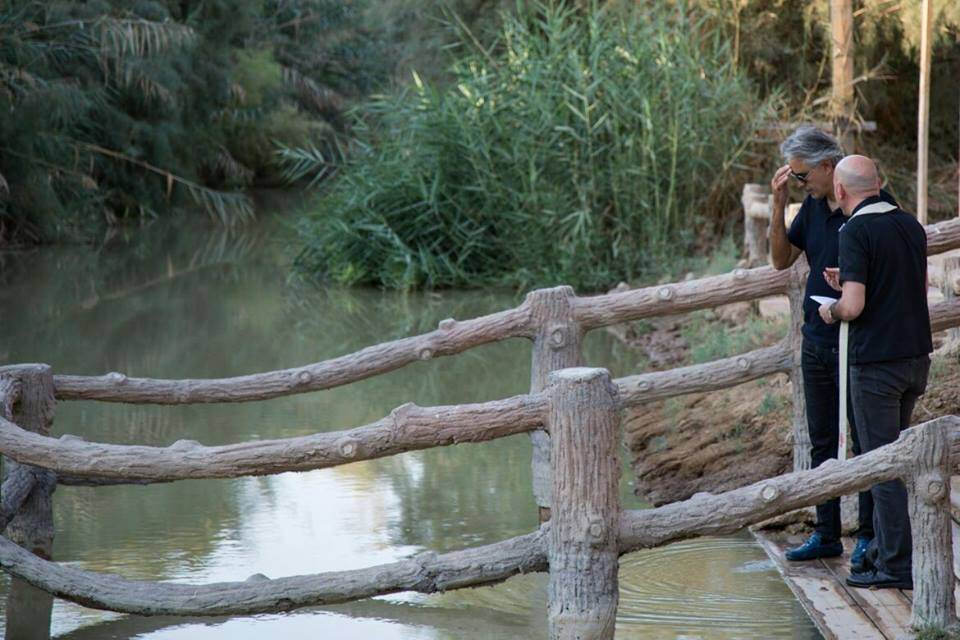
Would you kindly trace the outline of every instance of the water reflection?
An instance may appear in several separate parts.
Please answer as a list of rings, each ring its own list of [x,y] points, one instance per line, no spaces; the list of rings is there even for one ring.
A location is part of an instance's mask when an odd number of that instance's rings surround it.
[[[268,224],[236,235],[199,236],[174,227],[105,251],[63,247],[0,258],[0,362],[48,361],[56,372],[97,374],[115,370],[132,375],[173,378],[227,376],[295,366],[354,351],[374,343],[431,330],[445,317],[468,318],[515,305],[520,299],[510,292],[399,294],[370,290],[318,290],[288,283],[275,227]],[[243,579],[258,571],[271,577],[360,567],[396,560],[425,549],[444,551],[488,543],[530,531],[536,525],[526,435],[491,442],[423,451],[331,469],[258,478],[182,482],[144,487],[60,488],[55,495],[56,558],[86,568],[137,578],[199,583]],[[424,363],[339,389],[251,404],[174,407],[154,407],[85,402],[60,403],[54,430],[100,441],[165,445],[184,437],[211,445],[348,428],[375,420],[406,401],[426,405],[484,401],[525,392],[529,384],[530,347],[527,341],[515,340]],[[310,637],[435,639],[545,637],[545,576],[521,576],[498,586],[426,597],[409,594],[286,615],[211,620],[123,617],[57,601],[53,612],[53,635],[66,638],[255,638],[270,633],[286,638]],[[618,638],[813,638],[817,634],[757,547],[747,538],[721,538],[689,542],[624,558]],[[586,340],[587,360],[621,375],[634,371],[637,358],[620,350],[600,332]],[[0,598],[6,598],[10,580],[0,577]],[[633,504],[626,475],[624,499]]]

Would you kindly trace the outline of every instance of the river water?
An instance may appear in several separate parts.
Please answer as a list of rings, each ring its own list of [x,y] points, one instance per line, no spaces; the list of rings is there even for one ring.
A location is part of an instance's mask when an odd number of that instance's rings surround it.
[[[0,363],[47,362],[59,373],[98,374],[116,370],[132,376],[179,378],[230,376],[301,365],[348,353],[378,342],[432,330],[441,318],[471,318],[519,303],[512,292],[399,293],[304,286],[289,280],[284,224],[270,219],[240,232],[228,233],[179,222],[112,239],[102,248],[64,247],[0,254]],[[494,542],[536,528],[527,435],[481,444],[446,447],[318,471],[229,480],[186,481],[162,485],[95,488],[59,487],[55,495],[56,559],[84,569],[114,573],[136,579],[191,583],[242,580],[257,572],[272,577],[356,568],[397,560],[425,550],[445,551]],[[256,403],[204,406],[160,407],[87,402],[60,402],[53,431],[110,443],[167,445],[181,438],[212,445],[338,430],[375,421],[405,401],[425,405],[486,401],[525,392],[529,385],[530,344],[513,340],[428,362],[342,388]],[[402,594],[334,607],[233,619],[146,618],[101,612],[60,601],[54,603],[51,636],[73,640],[101,638],[188,639],[306,638],[431,640],[545,638],[546,575],[519,576],[498,586],[432,595]],[[770,638],[814,639],[820,637],[759,547],[746,534],[688,541],[622,558],[618,639]],[[637,359],[602,332],[593,332],[584,346],[589,364],[609,368],[615,376],[636,372]],[[625,464],[621,491],[626,508],[641,508]],[[0,602],[5,603],[11,580],[0,573]],[[6,619],[6,605],[0,611],[0,631]]]

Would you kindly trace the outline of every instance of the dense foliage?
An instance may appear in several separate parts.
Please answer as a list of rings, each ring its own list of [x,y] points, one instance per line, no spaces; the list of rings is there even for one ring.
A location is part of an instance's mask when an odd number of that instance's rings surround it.
[[[359,115],[353,132],[360,147],[315,212],[300,228],[305,247],[299,265],[341,283],[375,283],[395,287],[568,283],[591,290],[640,274],[671,253],[689,250],[706,218],[702,215],[746,149],[766,110],[742,75],[733,68],[726,39],[711,37],[702,14],[687,11],[674,3],[654,2],[622,8],[585,10],[560,3],[540,4],[504,17],[497,42],[485,49],[469,31],[462,32],[463,50],[449,71],[452,79],[445,87],[418,80],[401,92],[375,98]]]
[[[767,181],[782,132],[769,126],[772,114],[783,121],[828,120],[830,77],[829,0],[617,0],[518,2],[507,0],[9,0],[0,9],[0,243],[100,238],[101,229],[198,208],[226,225],[253,216],[249,187],[281,182],[323,186],[324,197],[301,227],[300,267],[308,273],[346,283],[374,283],[394,287],[571,282],[581,287],[605,287],[622,278],[660,276],[693,246],[707,252],[738,218],[737,194],[743,181]],[[876,157],[897,198],[909,207],[914,203],[919,3],[857,0],[854,30],[858,113],[878,125],[879,133],[858,138],[858,149]],[[931,105],[931,216],[942,217],[955,212],[960,62],[960,5],[940,2],[937,6]],[[344,110],[374,91],[386,90],[350,116]]]
[[[125,219],[141,220],[182,205],[198,205],[225,224],[252,215],[252,206],[243,189],[255,183],[278,179],[273,162],[276,143],[297,143],[321,148],[331,145],[341,124],[344,98],[364,92],[381,79],[384,66],[372,37],[358,27],[360,4],[333,0],[157,0],[32,1],[15,0],[0,5],[0,166],[0,242],[87,238],[101,226]]]
[[[880,159],[881,167],[899,201],[911,208],[915,205],[920,21],[921,3],[880,0],[856,0],[855,5],[853,38],[856,109],[859,119],[876,123],[876,132],[859,137],[856,150]],[[743,70],[765,96],[775,92],[783,95],[782,119],[828,121],[831,88],[830,2],[823,0],[695,0],[705,12],[715,33],[731,42],[737,66]],[[930,114],[930,164],[932,172],[929,188],[931,215],[944,217],[956,215],[958,150],[960,99],[957,81],[960,76],[960,3],[936,2],[933,25]],[[759,164],[756,180],[763,180],[771,168]],[[769,156],[774,156],[773,144]]]

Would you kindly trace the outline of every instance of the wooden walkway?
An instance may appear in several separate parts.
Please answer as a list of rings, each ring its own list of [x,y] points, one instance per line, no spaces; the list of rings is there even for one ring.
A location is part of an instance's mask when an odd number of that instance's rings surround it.
[[[909,629],[912,591],[893,589],[858,589],[846,587],[845,580],[849,573],[849,556],[854,541],[844,537],[845,554],[838,558],[798,563],[784,561],[784,549],[803,543],[803,536],[782,534],[782,532],[761,530],[752,532],[826,640],[894,640],[910,636]]]

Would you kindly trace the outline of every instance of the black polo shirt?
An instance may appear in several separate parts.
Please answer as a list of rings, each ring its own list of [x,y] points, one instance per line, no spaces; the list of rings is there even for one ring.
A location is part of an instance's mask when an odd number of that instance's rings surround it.
[[[818,199],[808,195],[803,202],[788,231],[788,238],[791,244],[805,252],[810,268],[803,304],[804,320],[802,331],[804,337],[823,346],[837,347],[839,337],[839,324],[827,325],[819,315],[819,304],[809,297],[815,295],[837,298],[840,294],[829,286],[822,275],[825,268],[838,266],[839,244],[838,233],[840,228],[848,219],[840,208],[831,211],[826,198]],[[895,205],[899,205],[887,192],[881,190],[881,199]]]
[[[898,209],[883,213],[855,215],[864,206],[883,201],[877,196],[866,199],[854,211],[854,216],[844,226],[840,234],[840,280],[858,282],[866,286],[865,305],[861,314],[850,323],[850,364],[865,364],[923,356],[933,351],[926,291],[927,243],[925,229],[913,216]]]

